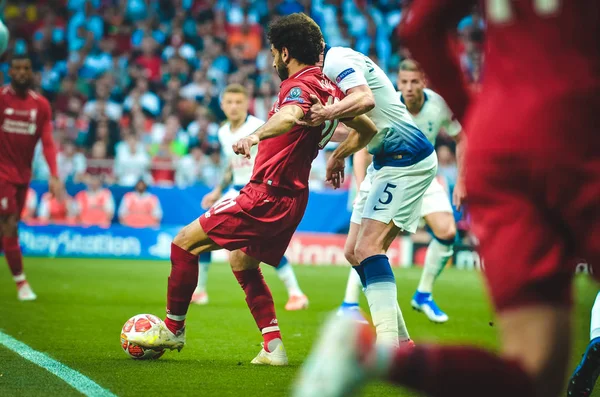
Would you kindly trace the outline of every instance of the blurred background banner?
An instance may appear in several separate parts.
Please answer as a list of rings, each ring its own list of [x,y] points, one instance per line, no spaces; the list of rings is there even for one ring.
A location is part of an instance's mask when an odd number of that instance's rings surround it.
[[[350,213],[348,209],[349,191],[332,191],[310,192],[308,206],[304,217],[297,230],[301,232],[336,233],[346,233],[350,219]],[[162,206],[163,216],[161,224],[166,227],[182,227],[201,215],[206,211],[201,208],[201,198],[211,190],[207,187],[202,185],[197,185],[185,188],[171,187],[151,187],[150,192],[157,196]],[[119,207],[123,197],[131,188],[113,185],[108,188],[112,194],[117,208]],[[66,187],[68,195],[74,197],[87,187],[83,184],[67,183]],[[40,198],[47,190],[47,182],[32,182],[31,186]],[[113,221],[117,222],[118,215],[115,211]]]

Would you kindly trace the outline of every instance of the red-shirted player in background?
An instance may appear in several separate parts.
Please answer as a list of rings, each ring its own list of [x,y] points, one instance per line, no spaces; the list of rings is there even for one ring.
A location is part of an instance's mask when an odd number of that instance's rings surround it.
[[[18,299],[23,300],[35,300],[36,296],[27,282],[23,269],[22,256],[18,238],[18,225],[31,176],[32,160],[37,142],[42,139],[43,151],[51,173],[50,190],[54,190],[60,183],[57,177],[56,151],[52,136],[52,119],[50,105],[46,99],[32,90],[33,78],[32,61],[26,56],[16,55],[10,62],[9,75],[11,79],[10,85],[0,89],[0,248],[4,254],[18,289]]]
[[[470,134],[466,162],[466,185],[475,232],[481,241],[480,250],[485,263],[485,275],[496,313],[502,349],[499,356],[475,347],[421,345],[412,350],[382,351],[369,350],[367,341],[357,342],[357,327],[350,326],[343,336],[326,328],[322,341],[334,357],[316,354],[307,365],[296,395],[305,395],[320,388],[306,383],[322,385],[332,392],[313,394],[323,396],[339,396],[347,393],[368,376],[378,376],[432,396],[555,397],[563,390],[570,349],[572,281],[577,257],[585,257],[594,268],[596,277],[600,275],[600,58],[600,0],[490,0],[482,2],[487,22],[487,49],[483,83],[480,94],[472,103],[460,78],[460,70],[448,46],[447,34],[455,31],[458,21],[471,10],[476,0],[415,0],[405,14],[401,34],[405,43],[426,72],[433,85],[445,99]],[[590,396],[590,390],[570,385],[569,396]],[[598,360],[598,348],[590,361]],[[342,375],[348,369],[353,378]]]
[[[188,225],[175,237],[171,250],[172,267],[168,285],[167,319],[134,339],[130,338],[131,343],[150,348],[181,349],[185,343],[184,322],[190,301],[197,284],[198,272],[198,254],[222,248],[231,250],[230,260],[233,271],[246,296],[246,301],[264,339],[263,348],[252,364],[287,365],[287,356],[282,342],[271,293],[264,280],[259,267],[261,261],[274,267],[278,265],[304,213],[308,198],[308,181],[312,161],[331,138],[338,123],[334,120],[313,128],[295,125],[312,106],[311,95],[317,96],[323,103],[330,103],[342,95],[335,86],[322,75],[320,67],[316,66],[322,51],[323,35],[314,21],[303,14],[291,14],[275,21],[270,27],[269,36],[275,67],[282,80],[280,93],[266,123],[255,132],[233,145],[234,152],[249,157],[253,146],[259,144],[254,170],[250,183],[241,190],[238,197],[218,203],[197,220]],[[365,116],[360,116],[347,123],[359,131],[350,135],[354,152],[365,146],[376,133],[376,126]],[[333,183],[339,183],[341,174],[334,172]]]

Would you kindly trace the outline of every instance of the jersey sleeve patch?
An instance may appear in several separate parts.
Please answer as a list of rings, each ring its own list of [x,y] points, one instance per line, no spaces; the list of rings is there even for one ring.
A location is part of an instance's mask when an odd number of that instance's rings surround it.
[[[304,103],[304,99],[302,97],[303,92],[301,88],[299,87],[294,87],[289,90],[287,97],[283,100],[283,103],[292,102]]]
[[[355,69],[353,68],[348,68],[344,70],[336,77],[336,82],[339,83],[350,74],[355,73]]]

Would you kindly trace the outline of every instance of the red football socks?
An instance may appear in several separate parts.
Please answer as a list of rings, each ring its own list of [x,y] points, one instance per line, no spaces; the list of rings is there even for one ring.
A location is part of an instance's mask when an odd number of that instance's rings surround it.
[[[452,347],[426,346],[418,346],[412,349],[400,349],[395,353],[387,379],[394,383],[417,390],[433,397],[444,396],[479,397],[484,395],[488,397],[530,397],[535,395],[533,381],[516,362],[505,360],[481,349],[463,346]]]
[[[265,350],[270,351],[269,346],[269,342],[276,339],[281,339],[281,336],[276,317],[273,299],[270,291],[264,280],[261,270],[259,268],[249,270],[233,272],[235,276],[246,295],[246,301],[258,327],[261,331],[263,335]]]
[[[20,276],[23,272],[23,267],[21,250],[19,245],[19,241],[18,237],[2,237],[2,243],[4,250],[5,257],[11,272],[13,276]]]
[[[194,291],[197,285],[198,275],[198,257],[171,243],[171,260],[172,266],[170,275],[168,280],[167,317],[165,323],[170,330],[174,333],[183,327],[186,314]]]

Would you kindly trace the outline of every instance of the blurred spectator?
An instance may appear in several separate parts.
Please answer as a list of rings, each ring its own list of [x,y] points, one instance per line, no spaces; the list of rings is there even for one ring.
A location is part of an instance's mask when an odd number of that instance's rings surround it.
[[[82,110],[87,98],[78,90],[76,90],[76,80],[72,77],[67,77],[62,82],[62,86],[60,91],[57,95],[54,102],[54,109],[56,113],[63,113],[69,116],[74,117],[78,116]]]
[[[207,109],[203,107],[199,107],[196,111],[196,119],[188,125],[187,129],[190,139],[190,143],[194,145],[200,145],[205,153],[207,153],[213,150],[219,150],[220,146],[219,147],[218,133],[219,125],[212,119],[211,115]]]
[[[139,179],[149,176],[150,162],[150,157],[143,146],[135,135],[131,134],[126,140],[117,146],[114,168],[114,174],[117,179],[117,183],[123,186],[129,186],[133,187]]]
[[[145,112],[153,117],[157,117],[160,113],[161,110],[159,97],[149,89],[149,83],[147,79],[143,78],[138,78],[136,82],[135,88],[131,91],[130,95],[126,97],[124,104],[124,109],[128,112],[142,111]]]
[[[449,188],[450,193],[451,192],[456,182],[458,171],[456,160],[455,156],[451,149],[448,145],[440,145],[436,148],[438,160],[438,175],[444,178]]]
[[[200,146],[194,146],[190,149],[190,153],[182,158],[177,162],[175,178],[177,186],[181,188],[194,185],[203,181],[203,176],[202,171],[206,161],[205,156]]]
[[[77,219],[78,223],[84,226],[94,226],[109,227],[114,215],[115,207],[114,199],[110,190],[103,188],[100,178],[94,175],[88,175],[86,179],[87,189],[79,192],[75,197],[77,209]]]
[[[153,147],[152,170],[152,179],[156,185],[171,186],[175,183],[175,161],[177,157],[173,151],[173,149],[166,139],[164,142],[158,145]]]
[[[57,159],[58,174],[60,179],[65,182],[80,182],[82,179],[86,170],[86,160],[85,156],[77,151],[74,141],[66,140],[62,146],[62,151],[58,152]]]
[[[158,153],[160,144],[165,144],[169,151],[171,153],[177,156],[182,156],[186,153],[189,142],[189,137],[186,131],[182,129],[178,116],[172,115],[167,118],[165,125],[161,123],[153,125],[152,134],[152,144],[150,148],[150,154],[155,155]]]
[[[38,223],[43,224],[55,224],[70,225],[75,223],[75,218],[77,211],[77,207],[72,197],[68,195],[68,194],[62,185],[56,195],[50,192],[43,193],[40,203],[38,214]]]
[[[120,138],[120,134],[118,124],[114,121],[105,118],[103,121],[93,120],[90,122],[88,131],[86,137],[86,141],[85,145],[88,150],[91,150],[98,142],[104,146],[105,157],[110,158],[115,157],[115,147]]]
[[[211,83],[207,80],[205,71],[200,70],[196,70],[193,74],[193,78],[192,82],[184,86],[180,89],[179,94],[184,98],[189,100],[193,100],[201,102],[205,99],[206,96],[210,94]]]
[[[135,63],[141,66],[143,70],[144,76],[154,83],[160,80],[161,65],[162,63],[160,57],[156,54],[157,46],[156,40],[151,37],[145,37],[142,41],[141,47],[142,53],[135,61]]]
[[[35,218],[38,201],[38,196],[36,192],[30,186],[27,191],[26,196],[25,204],[22,210],[21,215],[21,221],[27,224],[32,222]]]
[[[202,169],[202,175],[203,183],[212,188],[213,188],[222,180],[222,176],[224,171],[224,167],[221,161],[221,157],[220,150],[214,150],[209,154],[208,159],[209,161],[206,162]]]
[[[103,184],[111,184],[115,182],[115,179],[113,175],[113,161],[108,158],[106,151],[106,145],[101,141],[96,141],[92,147],[90,156],[87,161],[87,166],[86,173],[91,175],[98,176]]]
[[[85,105],[83,110],[85,115],[92,119],[101,119],[102,116],[106,116],[110,119],[118,122],[122,115],[122,107],[119,103],[109,100],[110,91],[108,79],[100,79],[96,81],[95,99],[88,101]]]
[[[246,17],[239,27],[232,28],[227,37],[227,44],[230,51],[235,47],[240,47],[242,54],[244,60],[252,60],[256,58],[262,47],[262,30],[260,25],[250,25]]]
[[[135,186],[135,190],[131,192],[126,193],[123,198],[119,207],[118,214],[120,223],[126,226],[137,228],[155,227],[160,225],[163,213],[158,197],[151,193],[147,192],[147,184],[142,178]]]

